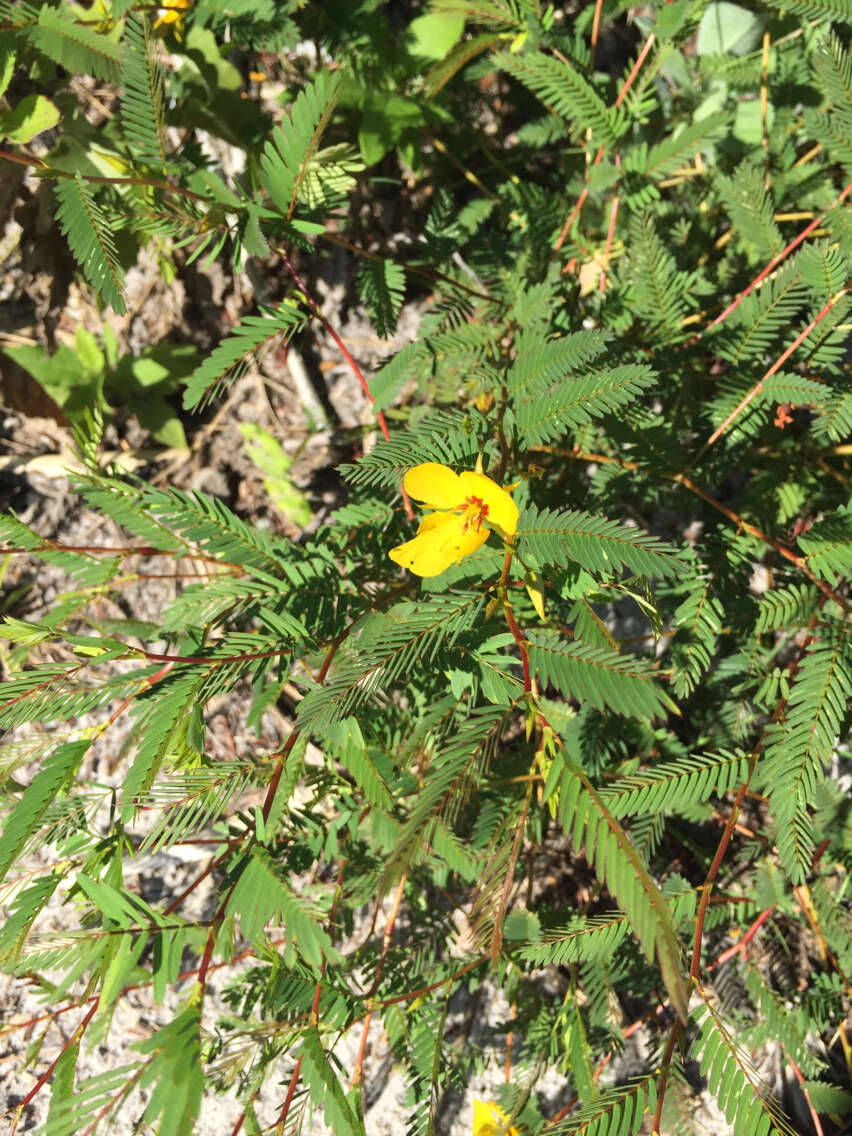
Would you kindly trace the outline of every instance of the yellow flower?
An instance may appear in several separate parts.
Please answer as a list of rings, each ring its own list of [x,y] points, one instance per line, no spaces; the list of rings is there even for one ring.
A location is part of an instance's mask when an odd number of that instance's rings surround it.
[[[519,1136],[518,1129],[514,1126],[506,1128],[509,1118],[497,1103],[474,1100],[473,1136],[497,1136],[498,1132],[505,1132],[507,1136]]]
[[[174,31],[178,39],[180,39],[183,26],[183,13],[192,7],[193,0],[167,0],[164,4],[156,8],[157,16],[153,26],[155,31],[161,27],[171,24],[175,25]]]
[[[409,470],[404,479],[404,486],[409,496],[435,510],[424,517],[420,524],[415,538],[392,549],[389,554],[390,558],[415,574],[424,577],[439,575],[463,557],[477,550],[488,538],[490,525],[509,538],[516,532],[519,512],[509,493],[484,474],[468,471],[458,474],[442,464],[430,462],[418,465]]]

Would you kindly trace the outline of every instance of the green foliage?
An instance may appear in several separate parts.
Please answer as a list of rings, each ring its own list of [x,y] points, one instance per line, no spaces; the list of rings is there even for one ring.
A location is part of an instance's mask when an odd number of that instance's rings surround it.
[[[696,1045],[696,1056],[700,1058],[702,1071],[708,1079],[709,1086],[724,1112],[734,1136],[795,1136],[795,1130],[786,1121],[779,1107],[760,1082],[748,1058],[738,1046],[735,1033],[715,1008],[704,1002],[693,1015],[700,1032]]]
[[[330,118],[338,84],[338,79],[323,71],[309,87],[299,93],[289,115],[289,124],[287,130],[277,129],[265,147],[261,162],[264,187],[281,213],[290,221],[298,200],[308,197],[309,176],[320,168],[318,146],[321,135]]]
[[[163,170],[166,160],[164,134],[163,77],[156,56],[147,23],[137,13],[129,13],[122,46],[121,84],[123,89],[122,116],[124,131],[127,141],[140,160]]]
[[[494,64],[533,91],[547,107],[573,125],[575,131],[579,133],[580,129],[591,129],[595,145],[612,146],[620,132],[619,117],[608,109],[600,96],[582,74],[568,60],[555,58],[538,51],[531,51],[517,56],[501,52],[493,57]]]
[[[377,333],[382,338],[390,337],[395,333],[398,314],[404,298],[405,282],[405,273],[401,267],[388,260],[366,260],[359,271],[358,280],[359,293],[369,312]]]
[[[618,714],[631,715],[641,718],[652,718],[668,709],[668,703],[662,690],[654,685],[654,669],[630,656],[623,656],[610,649],[576,641],[568,641],[551,632],[533,632],[531,639],[530,662],[540,672],[543,686],[554,685],[565,698],[572,698]]]
[[[122,315],[126,309],[123,297],[124,277],[111,231],[103,211],[95,199],[88,184],[78,173],[74,177],[59,183],[55,189],[58,201],[57,218],[73,253],[91,285]]]
[[[793,1133],[757,1067],[808,1089],[795,1112],[826,1132],[851,1106],[842,1036],[852,958],[848,905],[852,850],[848,809],[852,435],[848,353],[852,80],[847,0],[581,5],[571,12],[533,0],[348,5],[199,0],[166,23],[156,5],[25,0],[0,6],[1,160],[24,171],[15,216],[25,228],[10,280],[53,220],[69,252],[53,283],[58,296],[77,265],[71,302],[34,342],[4,341],[3,356],[38,384],[76,431],[81,501],[124,533],[105,549],[41,535],[38,510],[1,516],[0,964],[12,987],[40,994],[45,1027],[16,1058],[26,1093],[43,1094],[46,1136],[103,1131],[127,1108],[141,1133],[191,1134],[218,1092],[236,1101],[246,1133],[308,1131],[314,1114],[336,1133],[369,1132],[375,1038],[385,1036],[411,1136],[443,1131],[450,1103],[486,1080],[519,1134],[688,1135],[700,1093],[714,1097],[733,1136]],[[296,441],[249,420],[234,384],[255,366],[275,390],[269,357],[300,336],[353,371],[316,424],[287,392]],[[144,344],[133,268],[160,271],[162,293],[214,271],[224,299],[202,328],[188,303],[177,335]],[[229,416],[267,494],[197,492],[208,437]],[[152,1034],[127,1049],[117,1068],[87,1076],[121,998],[128,993],[158,1015]],[[110,455],[129,411],[158,444],[187,447],[187,463],[122,474]],[[421,580],[387,553],[417,538],[444,569]],[[565,1079],[562,1112],[537,1088],[543,1071]],[[333,465],[311,481],[290,477],[302,453]],[[613,1060],[641,1025],[644,1039],[629,1070]],[[67,329],[82,300],[104,327]],[[360,306],[375,335],[353,333],[347,310]],[[476,1021],[475,1044],[458,1040],[461,1020]],[[343,389],[347,425],[332,421]]]
[[[231,336],[223,341],[194,373],[187,385],[184,397],[185,406],[190,409],[205,405],[225,391],[239,376],[260,350],[286,342],[302,323],[303,317],[299,309],[291,304],[283,304],[275,309],[266,309],[262,316],[250,316],[242,320]]]

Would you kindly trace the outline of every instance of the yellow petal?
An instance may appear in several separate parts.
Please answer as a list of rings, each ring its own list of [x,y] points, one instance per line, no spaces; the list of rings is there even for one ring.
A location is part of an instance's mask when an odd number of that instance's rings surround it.
[[[473,1104],[474,1111],[473,1126],[473,1136],[497,1136],[498,1131],[505,1131],[508,1136],[518,1136],[518,1131],[516,1127],[505,1128],[509,1118],[499,1105],[493,1102],[486,1102],[474,1099]]]
[[[425,518],[416,537],[390,551],[389,558],[419,576],[428,577],[439,575],[462,557],[475,551],[488,539],[488,530],[483,526],[478,530],[473,527],[464,528],[464,518],[455,514],[435,513]]]
[[[477,497],[488,506],[487,522],[497,526],[508,536],[514,535],[516,531],[519,511],[509,493],[490,478],[485,475],[473,472],[463,472],[458,478],[464,497]]]
[[[455,509],[463,504],[464,496],[461,490],[459,476],[454,471],[439,463],[430,462],[415,466],[406,473],[404,480],[404,486],[409,495],[435,509]]]

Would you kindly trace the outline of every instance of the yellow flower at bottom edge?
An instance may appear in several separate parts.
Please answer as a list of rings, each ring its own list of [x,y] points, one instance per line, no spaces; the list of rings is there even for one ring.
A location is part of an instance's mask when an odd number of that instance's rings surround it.
[[[435,511],[425,516],[419,525],[417,537],[389,551],[390,558],[415,574],[424,577],[439,575],[457,561],[475,551],[488,539],[489,528],[494,527],[510,538],[516,533],[519,511],[509,493],[484,474],[468,471],[458,474],[442,464],[429,462],[415,466],[405,475],[403,484],[408,494]]]
[[[505,1131],[508,1136],[519,1136],[518,1129],[514,1126],[506,1128],[509,1118],[497,1103],[474,1100],[473,1136],[495,1136],[499,1132]]]

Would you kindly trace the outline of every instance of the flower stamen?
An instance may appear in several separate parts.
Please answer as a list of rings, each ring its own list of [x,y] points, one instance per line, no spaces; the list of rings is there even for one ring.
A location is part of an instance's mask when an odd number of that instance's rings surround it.
[[[479,497],[471,496],[466,498],[463,508],[464,512],[464,531],[473,528],[478,532],[487,516],[489,511],[489,506]]]

